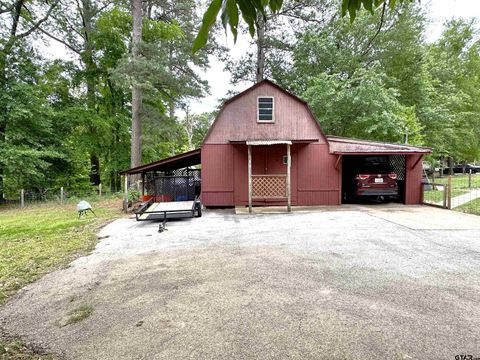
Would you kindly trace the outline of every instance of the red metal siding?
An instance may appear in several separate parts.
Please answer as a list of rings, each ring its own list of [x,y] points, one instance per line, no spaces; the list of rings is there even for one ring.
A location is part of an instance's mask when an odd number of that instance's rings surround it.
[[[247,145],[205,145],[202,149],[202,200],[206,206],[248,205],[248,174]],[[292,205],[335,205],[340,203],[340,171],[335,170],[336,156],[328,154],[328,146],[316,144],[294,144],[291,149],[292,161],[291,175],[292,185]],[[285,173],[285,167],[281,160],[286,150],[281,149],[283,145],[278,145],[266,150],[259,146],[252,156],[252,163],[256,164],[253,168],[260,173],[265,173],[265,164],[267,173]],[[286,201],[271,200],[269,201],[255,201],[253,205],[285,205]],[[217,171],[220,176],[211,176],[208,171]],[[227,183],[232,180],[233,188]],[[213,156],[218,156],[218,162]],[[232,154],[231,158],[225,154]],[[269,154],[266,160],[265,154]]]
[[[410,155],[406,157],[406,172],[405,195],[405,204],[422,204],[422,181],[423,173],[422,160],[418,161],[419,157],[423,157],[423,155]],[[414,169],[411,167],[415,165]]]
[[[234,161],[234,197],[235,205],[243,205],[248,204],[248,162],[247,145],[233,145]]]
[[[298,191],[298,205],[308,206],[313,205],[340,205],[339,196],[339,192],[336,190],[321,190],[319,191]]]
[[[341,165],[335,170],[335,164],[337,160],[337,156],[329,154],[328,145],[316,144],[299,146],[298,151],[298,205],[336,205],[340,203],[341,175],[340,171]]]
[[[208,192],[202,191],[201,199],[204,206],[224,206],[228,207],[234,205],[234,193],[232,192]]]
[[[318,139],[322,143],[326,144],[326,140],[323,135],[318,124],[309,111],[307,105],[282,91],[267,82],[229,103],[222,109],[203,144],[227,144],[231,141],[260,140],[305,140]],[[257,123],[257,100],[258,96],[274,96],[274,109],[275,123]]]
[[[234,205],[234,183],[233,170],[234,164],[233,149],[232,145],[204,145],[202,148],[201,158],[202,170],[202,201],[205,206],[230,206]]]

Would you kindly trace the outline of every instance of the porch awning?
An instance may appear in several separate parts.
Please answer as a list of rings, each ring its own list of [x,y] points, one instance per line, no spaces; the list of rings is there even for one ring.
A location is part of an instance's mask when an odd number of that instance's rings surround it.
[[[286,144],[291,145],[292,143],[292,141],[288,140],[247,140],[246,143],[248,145],[256,146],[269,145]]]

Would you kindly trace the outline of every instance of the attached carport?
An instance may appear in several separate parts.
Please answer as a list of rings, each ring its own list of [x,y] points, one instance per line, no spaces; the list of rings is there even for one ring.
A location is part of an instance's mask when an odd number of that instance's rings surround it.
[[[405,144],[395,144],[346,138],[332,136],[328,136],[330,148],[330,153],[337,155],[336,167],[341,173],[342,180],[341,184],[342,188],[341,191],[342,203],[346,202],[350,199],[349,195],[352,190],[353,177],[361,172],[365,159],[375,157],[382,158],[397,175],[398,191],[398,201],[404,204],[417,204],[422,202],[422,181],[423,173],[422,160],[424,155],[431,153],[431,149],[422,147]]]
[[[125,177],[125,188],[126,198],[129,187],[135,187],[142,193],[142,200],[147,200],[152,198],[156,201],[178,201],[193,200],[200,195],[201,187],[201,171],[197,166],[201,164],[201,149],[196,149],[190,151],[166,158],[154,162],[129,169],[121,172]]]

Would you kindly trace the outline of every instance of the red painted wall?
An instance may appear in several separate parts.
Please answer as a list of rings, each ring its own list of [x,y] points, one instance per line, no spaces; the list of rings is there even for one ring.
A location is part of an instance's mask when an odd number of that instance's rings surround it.
[[[268,83],[264,83],[229,103],[222,108],[205,139],[203,144],[228,144],[232,141],[261,140],[316,140],[324,144],[328,143],[316,120],[310,112],[306,104]],[[274,96],[274,115],[275,121],[271,123],[257,123],[257,100],[259,96]]]
[[[298,201],[299,205],[335,205],[340,204],[341,178],[341,163],[336,170],[335,165],[338,156],[329,153],[328,145],[318,144],[311,144],[299,147],[298,156]]]
[[[202,146],[202,202],[207,206],[219,206],[248,205],[248,158],[246,145],[228,145],[216,144]],[[336,156],[329,154],[327,145],[315,143],[313,144],[293,144],[291,148],[292,163],[291,172],[292,205],[336,205],[340,203],[340,196],[341,176],[340,171],[335,169]],[[252,147],[252,166],[253,174],[261,174],[266,173],[273,174],[286,173],[286,167],[283,163],[283,155],[286,155],[286,145]],[[255,201],[253,205],[285,205],[286,201],[264,199]]]
[[[202,147],[201,155],[202,175],[202,193],[201,195],[203,204],[207,206],[230,206],[234,204],[234,164],[233,149],[232,145],[211,145]]]
[[[417,162],[418,158],[424,155],[406,155],[406,172],[405,195],[405,204],[422,204],[422,186],[423,168],[421,160]]]

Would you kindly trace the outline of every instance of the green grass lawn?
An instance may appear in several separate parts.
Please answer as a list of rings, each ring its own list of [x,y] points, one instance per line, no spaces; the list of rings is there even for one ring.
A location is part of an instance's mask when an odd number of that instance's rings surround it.
[[[436,202],[443,201],[444,195],[444,191],[442,190],[433,190],[429,191],[425,191],[424,194],[424,201],[429,202]],[[464,194],[468,192],[468,190],[463,190],[454,188],[453,190],[452,188],[452,198]]]
[[[91,251],[97,242],[96,234],[100,227],[114,219],[122,216],[121,207],[121,200],[115,199],[91,202],[97,217],[91,214],[79,220],[75,204],[46,204],[29,206],[24,209],[10,209],[0,208],[0,305],[4,302],[19,289],[49,272],[64,267],[74,259]],[[51,360],[56,358],[51,355],[40,355],[27,348],[22,342],[15,339],[0,338],[0,359],[35,360]],[[85,317],[84,310],[81,315]]]
[[[467,193],[472,189],[476,189],[480,188],[480,174],[472,174],[470,183],[471,187],[469,189],[469,175],[457,174],[452,176],[452,198]],[[477,199],[461,206],[453,208],[455,210],[473,214],[480,215],[480,201]],[[424,191],[424,201],[428,203],[439,202],[443,200],[444,192],[439,190]],[[435,178],[435,184],[448,184],[448,177],[445,176],[441,178]],[[429,178],[430,182],[433,179]],[[456,204],[452,201],[454,206]]]
[[[111,220],[122,216],[121,209],[121,200],[109,200],[91,204],[98,218],[90,214],[79,220],[74,204],[59,205],[55,204],[34,205],[23,209],[0,209],[0,304],[19,289],[50,271],[63,267],[77,257],[91,251],[97,242],[96,234],[99,228]]]
[[[480,198],[474,200],[455,208],[455,210],[472,214],[479,215],[480,215]]]
[[[469,181],[469,175],[458,174],[452,175],[452,188],[463,189],[468,189]],[[472,174],[471,179],[471,184],[472,188],[480,188],[480,174]],[[444,175],[442,178],[435,176],[435,184],[447,184],[448,180],[448,176]],[[432,180],[431,176],[429,176],[429,180]]]

